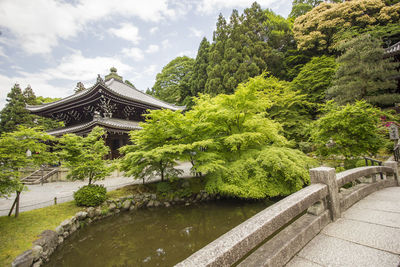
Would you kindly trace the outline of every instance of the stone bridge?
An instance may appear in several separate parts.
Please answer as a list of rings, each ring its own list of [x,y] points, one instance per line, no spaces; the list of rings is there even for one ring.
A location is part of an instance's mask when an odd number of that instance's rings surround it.
[[[373,166],[356,168],[336,174],[333,168],[321,167],[310,170],[311,185],[291,195],[260,212],[176,265],[180,267],[217,266],[307,266],[400,266],[400,189],[398,179],[397,161],[386,161],[383,166]],[[344,188],[350,183],[354,184],[349,188]]]

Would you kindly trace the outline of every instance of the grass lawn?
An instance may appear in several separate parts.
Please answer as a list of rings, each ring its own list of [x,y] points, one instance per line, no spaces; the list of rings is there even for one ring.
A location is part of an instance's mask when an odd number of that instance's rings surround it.
[[[20,213],[18,218],[5,216],[0,217],[0,267],[6,266],[10,266],[15,257],[32,247],[32,242],[36,240],[38,235],[43,231],[47,229],[54,230],[63,221],[71,217],[83,208],[75,206],[75,201],[72,201],[60,204],[33,210]],[[106,193],[109,199],[117,199],[122,197],[140,193],[157,193],[157,186],[159,182],[154,183],[129,185]],[[187,188],[190,192],[197,193],[204,187],[204,181],[198,178],[182,179],[172,182],[163,182],[168,185],[169,192],[173,192],[173,190],[181,190],[182,184],[185,180],[188,184]]]
[[[82,208],[76,207],[74,201],[68,202],[43,208],[20,213],[18,218],[5,216],[0,217],[0,266],[10,266],[15,257],[21,253],[31,248],[33,242],[41,232],[47,229],[51,229],[53,230],[64,220],[71,217]]]

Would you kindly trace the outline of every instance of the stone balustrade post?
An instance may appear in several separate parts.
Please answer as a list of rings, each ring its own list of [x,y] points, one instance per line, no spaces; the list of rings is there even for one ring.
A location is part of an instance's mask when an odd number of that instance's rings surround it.
[[[395,161],[386,161],[382,164],[385,166],[390,167],[394,169],[394,177],[397,181],[397,186],[399,186],[399,178],[398,163]]]
[[[310,169],[310,180],[312,184],[319,183],[324,184],[328,186],[328,199],[327,204],[330,211],[332,221],[336,220],[341,217],[339,190],[337,184],[336,177],[336,173],[334,168],[326,167],[319,167],[317,168]]]

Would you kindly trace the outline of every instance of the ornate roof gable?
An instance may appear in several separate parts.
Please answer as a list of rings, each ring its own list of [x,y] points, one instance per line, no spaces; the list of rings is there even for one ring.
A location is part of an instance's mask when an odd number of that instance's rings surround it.
[[[57,101],[40,105],[27,105],[27,109],[33,113],[46,113],[56,109],[62,109],[63,106],[79,105],[79,103],[85,104],[85,100],[97,94],[101,95],[107,93],[116,97],[123,101],[142,104],[144,107],[153,108],[177,110],[184,110],[186,106],[176,106],[157,99],[123,82],[122,77],[116,74],[116,69],[113,67],[105,82],[98,74],[96,83],[91,87]]]

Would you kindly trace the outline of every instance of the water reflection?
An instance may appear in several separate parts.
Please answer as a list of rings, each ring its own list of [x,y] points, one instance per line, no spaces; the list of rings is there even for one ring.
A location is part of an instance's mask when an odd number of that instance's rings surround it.
[[[117,216],[108,218],[96,223],[77,232],[62,244],[52,256],[50,261],[45,266],[140,266],[170,266],[175,264],[250,217],[266,207],[267,203],[259,202],[219,201],[186,206],[179,206],[167,208],[156,208],[149,210],[141,210],[130,213],[123,213]]]

